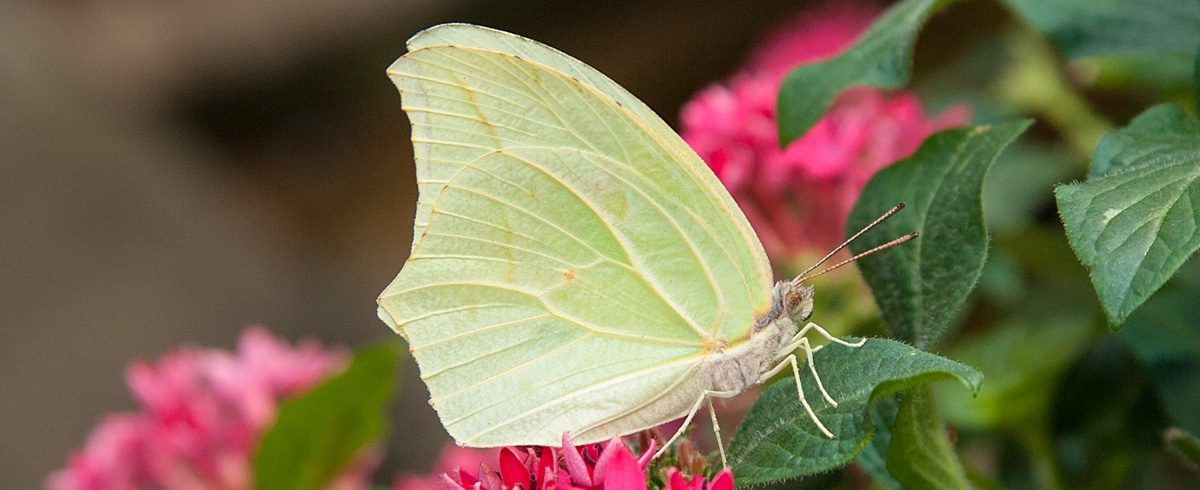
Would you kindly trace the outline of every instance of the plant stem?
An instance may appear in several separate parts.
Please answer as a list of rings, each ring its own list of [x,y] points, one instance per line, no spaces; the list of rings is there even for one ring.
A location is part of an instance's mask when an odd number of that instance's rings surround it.
[[[1034,473],[1042,488],[1049,490],[1063,490],[1067,487],[1063,477],[1062,471],[1054,451],[1053,442],[1048,433],[1047,424],[1042,419],[1021,427],[1016,431],[1016,436],[1025,448],[1030,458]]]
[[[1076,91],[1067,78],[1054,52],[1038,34],[1025,30],[1010,37],[1010,64],[998,82],[998,88],[1002,97],[1022,111],[1039,115],[1056,128],[1066,139],[1069,147],[1080,156],[1083,162],[1089,162],[1097,144],[1104,134],[1113,129],[1113,124],[1094,110],[1086,99]]]

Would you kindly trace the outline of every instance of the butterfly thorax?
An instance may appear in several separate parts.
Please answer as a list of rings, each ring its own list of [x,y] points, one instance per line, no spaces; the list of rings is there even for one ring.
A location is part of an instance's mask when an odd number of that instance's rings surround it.
[[[701,376],[709,385],[709,389],[714,391],[740,393],[758,382],[760,376],[778,364],[789,353],[783,349],[799,331],[797,323],[807,320],[812,311],[812,286],[794,285],[789,282],[778,282],[772,291],[772,307],[755,321],[747,340],[709,354],[702,368]]]

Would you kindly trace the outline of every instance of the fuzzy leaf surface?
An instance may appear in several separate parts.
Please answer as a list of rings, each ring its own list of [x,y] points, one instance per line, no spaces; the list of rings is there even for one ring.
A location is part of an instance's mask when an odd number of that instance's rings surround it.
[[[1087,268],[1110,325],[1120,327],[1138,307],[1157,291],[1200,246],[1200,126],[1175,105],[1162,105],[1148,110],[1133,120],[1128,127],[1108,134],[1098,146],[1087,182],[1060,186],[1055,193],[1061,218],[1075,254]]]
[[[748,486],[825,472],[848,463],[866,447],[875,429],[867,413],[874,400],[892,393],[938,380],[956,379],[977,393],[983,376],[972,368],[893,340],[871,338],[863,346],[855,348],[831,344],[815,354],[815,365],[828,392],[839,404],[836,409],[827,404],[821,395],[807,367],[801,367],[801,382],[805,396],[816,414],[837,438],[827,439],[813,423],[799,402],[794,379],[789,377],[768,387],[753,406],[729,444],[729,463],[739,486]]]
[[[908,341],[921,348],[931,346],[948,331],[982,272],[987,250],[987,233],[981,201],[983,179],[998,155],[1029,126],[1027,120],[992,126],[980,126],[943,131],[930,137],[913,156],[878,172],[865,188],[849,217],[847,230],[858,230],[898,202],[907,202],[906,209],[871,232],[869,236],[851,244],[852,251],[859,253],[883,241],[915,230],[922,235],[915,241],[863,259],[858,262],[864,278],[871,288],[891,336]]]

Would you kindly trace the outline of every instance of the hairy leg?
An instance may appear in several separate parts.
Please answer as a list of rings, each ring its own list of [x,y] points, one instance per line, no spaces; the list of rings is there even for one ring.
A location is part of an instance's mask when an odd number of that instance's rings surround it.
[[[788,366],[792,368],[793,374],[797,389],[798,398],[810,418],[824,435],[832,440],[835,436],[827,429],[817,416],[804,396],[800,378],[797,360],[795,354],[789,354],[778,365],[765,373],[760,378],[759,383],[764,382],[772,376]]]
[[[654,454],[653,459],[657,459],[666,452],[677,439],[679,439],[689,426],[693,418],[705,402],[711,400],[712,397],[725,398],[736,396],[739,392],[729,391],[715,391],[705,390],[700,396],[689,411],[682,424],[672,437]],[[716,424],[714,412],[714,429],[718,431],[717,434],[718,444],[721,444],[719,430]],[[724,457],[723,445],[721,448],[722,456]],[[711,401],[709,407],[711,412]]]
[[[794,342],[803,337],[811,330],[814,330],[831,342],[837,343],[849,347],[860,347],[865,343],[867,339],[860,339],[858,342],[850,343],[833,336],[823,328],[813,322],[809,322],[795,335],[789,343]],[[793,347],[789,352],[795,348]]]
[[[865,344],[866,339],[862,339],[857,342],[848,342],[834,337],[817,324],[810,322],[793,336],[788,343],[779,349],[775,356],[782,359],[777,365],[763,373],[756,383],[764,383],[784,369],[791,366],[798,393],[799,400],[812,420],[824,435],[832,439],[834,436],[819,419],[804,396],[801,384],[797,359],[793,351],[800,349],[804,351],[809,369],[822,395],[830,406],[835,408],[839,405],[826,390],[821,379],[816,370],[813,354],[823,348],[825,345],[813,347],[805,336],[809,331],[815,331],[830,341],[849,347],[859,347]]]
[[[724,449],[717,415],[713,406],[711,396],[707,400],[707,404],[710,414],[714,433],[719,450],[723,469],[728,467],[726,454]]]

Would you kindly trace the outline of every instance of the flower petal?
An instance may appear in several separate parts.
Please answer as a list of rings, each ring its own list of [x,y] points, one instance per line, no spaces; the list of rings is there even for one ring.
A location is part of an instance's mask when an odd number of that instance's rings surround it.
[[[563,437],[562,450],[564,462],[567,470],[571,478],[570,481],[576,485],[589,486],[593,485],[592,475],[582,457],[572,443],[569,437],[569,433],[564,432]]]
[[[462,486],[467,487],[471,487],[475,485],[479,480],[474,476],[469,473],[464,469],[458,469],[459,476],[459,480]]]
[[[547,482],[553,479],[554,473],[557,463],[556,455],[553,448],[549,447],[541,447],[538,453],[538,457],[534,463],[534,473],[538,487],[538,489],[547,488],[553,488],[553,486],[548,486]]]
[[[620,443],[620,449],[613,452],[601,474],[599,464],[597,466],[597,479],[601,483],[604,490],[644,490],[646,486],[645,473],[637,461],[624,445]],[[605,459],[602,454],[601,460]]]
[[[620,437],[614,436],[605,446],[594,466],[593,473],[593,483],[600,484],[604,479],[604,474],[612,460],[621,452],[629,453],[632,459],[632,455],[627,449]]]
[[[657,448],[657,439],[651,438],[645,450],[638,460],[638,464],[644,469],[648,467],[654,455]]]
[[[681,472],[676,468],[673,467],[668,470],[668,490],[686,490],[687,485]]]
[[[708,487],[709,490],[733,490],[734,486],[734,482],[732,472],[727,468],[719,473],[715,479],[714,478]]]
[[[458,481],[456,481],[447,474],[440,474],[440,480],[444,487],[449,490],[466,490],[466,486]]]
[[[506,488],[510,488],[519,484],[528,488],[530,480],[530,474],[529,470],[520,460],[514,452],[512,448],[506,447],[501,450],[499,460],[500,476]]]

